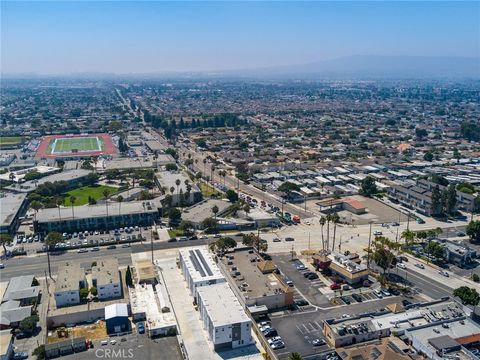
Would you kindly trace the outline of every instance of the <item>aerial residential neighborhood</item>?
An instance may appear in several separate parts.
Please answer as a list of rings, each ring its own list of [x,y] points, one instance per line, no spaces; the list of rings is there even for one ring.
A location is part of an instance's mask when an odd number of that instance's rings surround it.
[[[49,359],[234,360],[480,360],[480,62],[478,2],[301,2],[2,2],[2,59],[0,109],[0,360]]]

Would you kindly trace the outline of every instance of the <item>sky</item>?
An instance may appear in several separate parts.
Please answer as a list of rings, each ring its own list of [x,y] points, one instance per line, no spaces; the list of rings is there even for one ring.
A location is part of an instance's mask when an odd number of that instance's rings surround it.
[[[127,73],[214,71],[298,64],[356,55],[411,56],[455,56],[480,57],[480,2],[433,2],[381,1],[289,2],[285,1],[253,2],[222,2],[100,1],[45,1],[1,1],[1,71],[5,74],[25,73],[62,74],[88,72]]]

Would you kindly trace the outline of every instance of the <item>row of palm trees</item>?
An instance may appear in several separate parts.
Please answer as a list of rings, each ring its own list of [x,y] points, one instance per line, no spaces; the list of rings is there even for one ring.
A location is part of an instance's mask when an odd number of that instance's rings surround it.
[[[322,217],[318,220],[321,226],[322,246],[322,250],[329,250],[330,246],[330,223],[333,223],[333,239],[331,249],[333,251],[335,250],[336,230],[336,226],[340,219],[339,215],[336,213],[332,213]],[[324,233],[324,228],[325,224],[327,225],[326,240],[325,242]]]

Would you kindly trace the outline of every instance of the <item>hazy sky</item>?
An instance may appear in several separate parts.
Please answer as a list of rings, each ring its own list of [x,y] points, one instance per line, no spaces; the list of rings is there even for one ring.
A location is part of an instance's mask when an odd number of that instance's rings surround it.
[[[100,72],[133,73],[172,71],[198,71],[231,69],[302,63],[353,55],[480,56],[480,2],[472,2],[261,2],[123,2],[119,1],[87,2],[41,2],[1,1],[1,67],[3,73],[35,72],[40,73]]]

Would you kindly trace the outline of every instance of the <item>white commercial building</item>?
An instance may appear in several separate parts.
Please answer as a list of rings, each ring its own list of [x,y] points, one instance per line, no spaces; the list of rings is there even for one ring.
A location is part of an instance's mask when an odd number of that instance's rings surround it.
[[[235,295],[227,283],[222,283],[203,287],[197,289],[198,297],[198,306],[200,315],[204,328],[207,332],[210,340],[213,344],[216,351],[230,349],[249,345],[253,343],[251,332],[251,322]]]
[[[180,265],[184,276],[193,297],[197,300],[197,288],[214,284],[227,282],[225,278],[215,263],[211,255],[207,251],[205,247],[196,247],[198,248],[183,249],[179,251]]]
[[[97,290],[97,295],[99,300],[105,300],[117,298],[121,297],[122,293],[122,289],[120,277],[118,267],[118,260],[115,258],[108,258],[98,261],[96,266],[92,266],[92,279],[93,285]]]

